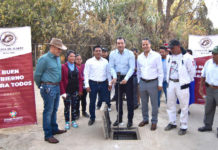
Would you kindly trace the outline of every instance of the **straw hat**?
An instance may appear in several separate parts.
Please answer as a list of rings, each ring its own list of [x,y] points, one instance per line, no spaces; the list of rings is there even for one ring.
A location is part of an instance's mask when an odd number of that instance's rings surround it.
[[[51,42],[50,40],[50,45],[52,45],[56,47],[61,49],[62,50],[67,50],[67,47],[63,44],[61,39],[56,38],[52,38]]]

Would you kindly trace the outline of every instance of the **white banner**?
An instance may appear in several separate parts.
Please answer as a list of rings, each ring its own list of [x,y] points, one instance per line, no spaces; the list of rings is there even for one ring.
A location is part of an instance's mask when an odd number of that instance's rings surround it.
[[[31,53],[32,49],[31,48],[31,28],[29,27],[19,27],[15,28],[0,28],[0,59],[3,59],[8,58],[25,54],[30,53]]]
[[[0,28],[0,128],[3,128],[17,126],[31,124],[36,124],[36,119],[35,98],[34,93],[33,70],[32,60],[31,37],[31,27],[18,27],[16,28]]]
[[[189,43],[188,48],[192,50],[193,52],[193,56],[194,58],[207,56],[211,56],[211,53],[209,51],[213,49],[216,46],[218,46],[218,35],[203,36],[195,35],[189,35]]]

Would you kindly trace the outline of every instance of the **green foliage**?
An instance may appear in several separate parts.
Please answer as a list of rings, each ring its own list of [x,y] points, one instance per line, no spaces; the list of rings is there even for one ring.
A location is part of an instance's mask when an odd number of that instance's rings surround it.
[[[203,0],[175,0],[167,0],[165,4],[162,0],[81,0],[2,0],[0,3],[0,27],[31,26],[32,32],[32,43],[48,43],[52,37],[57,37],[62,39],[66,43],[71,45],[67,45],[69,49],[73,49],[82,54],[85,58],[90,57],[92,53],[91,50],[94,45],[99,44],[111,49],[115,48],[116,44],[115,41],[116,37],[121,36],[127,39],[127,47],[130,49],[134,47],[140,49],[141,49],[141,40],[146,37],[150,38],[152,42],[152,48],[158,50],[159,46],[173,38],[181,39],[185,43],[187,43],[189,34],[197,34],[204,35],[217,33],[217,30],[213,29],[212,22],[207,17],[207,8]]]

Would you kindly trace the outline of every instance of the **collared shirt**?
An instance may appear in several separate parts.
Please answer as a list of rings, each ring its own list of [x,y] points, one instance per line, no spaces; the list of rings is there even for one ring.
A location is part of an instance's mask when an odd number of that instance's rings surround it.
[[[67,61],[69,69],[72,71],[74,70],[75,64],[73,63],[72,65],[71,63]]]
[[[107,60],[101,57],[98,61],[95,57],[91,57],[93,58],[88,59],[85,64],[84,75],[85,80],[84,83],[85,81],[85,86],[86,88],[89,87],[89,80],[100,82],[105,81],[107,78],[110,85],[111,79],[111,77],[109,65]]]
[[[162,62],[163,70],[164,78],[163,76],[163,81],[166,81],[167,72],[166,59],[163,59],[162,57]]]
[[[34,79],[38,87],[40,87],[42,81],[43,82],[50,82],[55,83],[60,82],[61,78],[61,66],[60,57],[58,57],[49,52],[40,57],[37,63],[34,75]]]
[[[125,75],[125,79],[127,82],[129,78],[133,75],[135,67],[135,57],[132,51],[128,50],[129,49],[124,49],[123,53],[121,54],[117,48],[110,53],[109,60],[110,67],[113,78],[117,78],[117,72],[119,72],[122,74],[120,75]]]
[[[181,62],[183,56],[181,55],[183,54],[178,54],[180,55],[171,55],[172,62],[170,68],[170,78],[173,79],[179,79],[178,67],[180,62]]]
[[[158,86],[161,86],[162,88],[163,78],[163,70],[162,66],[161,55],[159,53],[155,52],[152,50],[149,51],[147,58],[144,54],[144,52],[142,53],[138,56],[137,64],[137,72],[138,82],[140,81],[140,77],[141,78],[148,80],[151,80],[157,78],[158,78]]]
[[[203,69],[202,72],[202,77],[203,77],[207,78],[204,80],[209,84],[214,86],[218,86],[218,65],[215,63],[214,63],[213,59],[209,59],[205,64]]]

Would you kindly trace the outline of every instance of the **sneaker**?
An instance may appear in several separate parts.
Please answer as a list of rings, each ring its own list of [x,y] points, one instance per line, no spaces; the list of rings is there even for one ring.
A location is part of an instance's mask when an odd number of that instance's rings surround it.
[[[180,135],[185,135],[187,131],[187,129],[180,129],[178,133]]]
[[[77,128],[78,128],[78,123],[77,125],[76,121],[72,121],[72,127]]]
[[[70,129],[70,124],[71,123],[67,122],[65,124],[65,129],[68,130]]]
[[[177,127],[177,125],[169,124],[165,127],[165,129],[163,130],[168,131]]]

